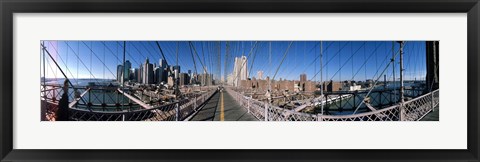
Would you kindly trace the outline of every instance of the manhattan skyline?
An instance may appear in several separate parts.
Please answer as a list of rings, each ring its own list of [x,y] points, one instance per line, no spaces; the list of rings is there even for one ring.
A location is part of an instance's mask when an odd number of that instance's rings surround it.
[[[202,74],[205,70],[216,78],[224,78],[233,71],[234,57],[247,56],[248,77],[257,77],[257,71],[263,71],[263,78],[272,78],[278,68],[276,79],[299,80],[300,74],[307,74],[307,80],[320,81],[320,46],[323,50],[323,81],[332,80],[336,81],[376,79],[381,71],[385,68],[392,56],[392,41],[322,41],[321,46],[319,41],[228,41],[176,41],[158,41],[170,66],[177,65],[177,53],[178,55],[178,64],[181,68],[181,72],[185,73],[190,70],[194,73]],[[123,63],[123,41],[43,41],[48,50],[69,78],[76,79],[117,79],[117,66]],[[404,75],[406,80],[423,80],[425,76],[425,41],[407,41],[404,51]],[[148,58],[152,64],[159,65],[159,60],[163,58],[159,49],[154,41],[126,41],[126,48],[125,61],[129,61],[133,68],[138,68]],[[46,78],[64,78],[52,62],[47,59],[47,69],[45,74]],[[390,81],[393,77],[391,65],[385,73]],[[396,78],[399,78],[398,54],[396,60]],[[399,45],[394,42],[394,51],[398,51]],[[230,57],[225,57],[228,51]]]

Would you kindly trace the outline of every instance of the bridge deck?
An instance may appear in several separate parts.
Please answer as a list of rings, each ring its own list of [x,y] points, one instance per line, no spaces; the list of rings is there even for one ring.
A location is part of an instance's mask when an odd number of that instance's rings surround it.
[[[230,94],[225,91],[221,92],[217,92],[210,100],[206,101],[206,103],[201,110],[190,120],[195,121],[255,121],[257,120],[254,116],[247,112],[247,110],[238,104]]]
[[[439,121],[439,107],[437,107],[439,106],[435,107],[433,112],[428,113],[425,117],[420,120],[421,121]]]

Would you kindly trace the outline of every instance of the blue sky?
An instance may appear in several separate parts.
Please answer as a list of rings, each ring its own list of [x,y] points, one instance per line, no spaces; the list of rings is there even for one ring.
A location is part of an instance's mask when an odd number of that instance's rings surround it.
[[[277,68],[279,68],[276,79],[299,80],[299,75],[303,73],[307,74],[307,79],[320,81],[320,41],[234,41],[228,42],[230,54],[228,58],[225,58],[227,42],[201,41],[191,41],[192,48],[189,41],[158,41],[169,65],[176,65],[177,54],[182,73],[188,70],[196,71],[192,57],[192,52],[196,63],[196,69],[198,73],[203,73],[202,63],[209,72],[217,76],[219,64],[220,64],[220,76],[224,75],[225,69],[229,74],[233,69],[234,57],[248,56],[248,70],[251,77],[256,77],[258,71],[264,71],[264,77],[268,76],[273,77]],[[392,56],[392,41],[322,41],[323,47],[323,80],[362,80],[376,78],[386,67]],[[69,78],[105,78],[112,79],[116,78],[116,66],[123,63],[123,41],[43,41],[48,50]],[[404,50],[404,62],[405,76],[406,80],[424,79],[426,73],[425,56],[425,41],[407,41]],[[125,59],[131,62],[133,68],[137,68],[149,57],[150,63],[158,64],[161,57],[160,51],[154,41],[127,41]],[[63,77],[51,59],[47,56],[45,68],[47,78],[59,78]],[[390,81],[393,77],[392,72],[392,64],[385,73]],[[396,78],[399,78],[399,54],[396,58]],[[394,52],[399,51],[399,44],[394,42]],[[40,48],[41,60],[43,67],[43,54]],[[284,55],[286,59],[280,64]],[[218,57],[220,52],[220,63]]]

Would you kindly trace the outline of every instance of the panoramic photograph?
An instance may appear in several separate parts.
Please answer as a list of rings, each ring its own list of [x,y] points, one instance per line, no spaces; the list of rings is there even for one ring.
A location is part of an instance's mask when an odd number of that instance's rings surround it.
[[[182,41],[120,41],[44,40],[39,42],[41,59],[40,70],[41,121],[246,121],[433,121],[439,121],[439,41],[321,41]]]

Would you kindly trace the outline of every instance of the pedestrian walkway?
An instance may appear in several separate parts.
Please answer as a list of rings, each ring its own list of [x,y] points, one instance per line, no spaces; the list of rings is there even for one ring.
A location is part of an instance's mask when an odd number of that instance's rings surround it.
[[[428,114],[423,118],[419,121],[439,121],[439,107],[437,107],[439,106],[435,107],[434,111],[433,111]]]
[[[225,91],[221,92],[217,92],[201,109],[191,120],[194,121],[258,121],[254,116],[247,112],[247,110],[238,104],[230,94]]]

